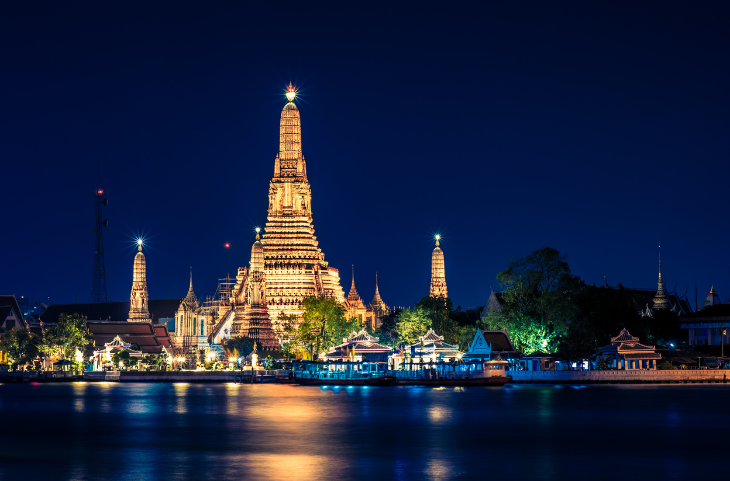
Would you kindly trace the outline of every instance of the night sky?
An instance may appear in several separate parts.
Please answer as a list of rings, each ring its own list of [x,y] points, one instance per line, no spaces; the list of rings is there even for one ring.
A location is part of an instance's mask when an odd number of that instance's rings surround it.
[[[211,295],[226,270],[223,244],[230,241],[229,272],[248,264],[256,226],[265,225],[269,182],[273,174],[284,88],[291,80],[300,90],[303,145],[313,197],[314,227],[327,261],[340,270],[345,294],[350,290],[350,265],[355,264],[357,289],[367,304],[373,296],[376,270],[383,299],[389,306],[411,305],[428,293],[433,234],[442,233],[449,295],[461,307],[483,305],[509,259],[549,245],[567,254],[573,271],[591,283],[656,288],[658,243],[667,287],[693,298],[696,281],[701,303],[713,283],[723,301],[730,293],[728,189],[730,134],[730,10],[727,2],[629,2],[319,3],[301,2],[198,2],[67,2],[0,5],[1,74],[0,134],[5,228],[0,292],[54,304],[90,299],[94,243],[94,214],[99,162],[110,227],[104,231],[108,300],[129,300],[135,235],[147,237],[148,286],[151,298],[184,297],[192,265],[197,295]]]

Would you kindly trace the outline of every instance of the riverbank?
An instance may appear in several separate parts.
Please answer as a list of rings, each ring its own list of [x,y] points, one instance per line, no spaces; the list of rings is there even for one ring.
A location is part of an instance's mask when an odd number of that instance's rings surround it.
[[[79,372],[69,371],[0,373],[0,383],[25,382],[152,382],[240,383],[285,381],[289,379],[289,370],[257,370],[254,379],[249,371],[125,371]],[[616,371],[507,371],[512,378],[512,384],[679,384],[730,383],[730,370],[721,369],[701,370]]]

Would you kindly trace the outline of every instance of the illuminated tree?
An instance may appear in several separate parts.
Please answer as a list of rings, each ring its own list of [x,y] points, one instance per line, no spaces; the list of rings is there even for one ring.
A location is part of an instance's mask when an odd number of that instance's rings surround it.
[[[432,320],[430,316],[431,312],[420,305],[416,305],[413,309],[405,309],[400,312],[397,317],[397,338],[399,343],[412,344],[416,343],[419,337],[425,335],[428,330],[432,325]]]
[[[15,327],[3,335],[3,339],[0,343],[0,350],[6,352],[12,361],[12,369],[16,370],[18,366],[23,365],[29,362],[38,355],[41,341],[38,337],[26,329],[19,327]]]
[[[40,347],[41,351],[63,359],[74,359],[75,353],[77,349],[83,351],[90,342],[90,338],[86,325],[86,317],[78,314],[69,315],[62,312],[57,323],[45,331],[42,343]]]

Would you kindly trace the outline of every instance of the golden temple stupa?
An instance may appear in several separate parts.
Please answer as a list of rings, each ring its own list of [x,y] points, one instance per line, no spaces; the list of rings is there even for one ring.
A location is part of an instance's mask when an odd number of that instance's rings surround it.
[[[430,290],[430,297],[448,297],[445,276],[444,254],[440,247],[440,235],[435,235],[436,245],[432,253],[432,270]]]
[[[290,84],[286,93],[288,102],[281,111],[279,152],[275,159],[274,175],[270,183],[267,221],[261,242],[264,250],[264,272],[266,280],[268,310],[271,321],[277,324],[280,312],[300,317],[303,311],[300,306],[304,298],[314,296],[332,296],[339,304],[345,301],[338,270],[329,266],[315,236],[312,219],[311,190],[307,177],[306,164],[302,151],[301,123],[299,110],[293,101],[296,97],[296,89]]]
[[[146,260],[142,251],[143,239],[137,239],[138,251],[135,257],[133,267],[133,281],[130,296],[130,308],[128,322],[151,322],[151,317],[149,311],[149,296],[146,281]]]

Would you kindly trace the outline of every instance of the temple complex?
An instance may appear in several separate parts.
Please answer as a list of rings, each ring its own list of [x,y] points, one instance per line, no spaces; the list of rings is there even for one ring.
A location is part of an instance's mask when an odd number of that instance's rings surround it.
[[[352,283],[350,291],[347,298],[344,303],[345,312],[345,316],[349,319],[353,317],[357,318],[361,327],[369,327],[373,330],[381,326],[383,317],[390,313],[390,309],[383,301],[379,293],[377,281],[377,272],[376,275],[375,294],[373,299],[367,307],[359,295],[355,286],[354,269],[353,265]]]
[[[130,306],[128,322],[151,322],[151,318],[148,307],[149,298],[146,281],[146,260],[142,250],[143,240],[138,238],[138,252],[135,257],[133,268],[133,283],[130,296]]]
[[[262,350],[277,350],[281,347],[273,331],[268,308],[267,279],[264,270],[265,251],[257,228],[256,240],[252,246],[250,268],[239,268],[237,277],[237,281],[232,293],[233,303],[233,316],[231,326],[231,337],[241,336],[248,337],[255,341]]]
[[[436,245],[432,253],[432,270],[430,290],[430,297],[448,297],[445,277],[444,256],[443,252],[440,248],[440,235],[435,235]]]
[[[290,85],[286,94],[288,101],[281,112],[279,152],[275,159],[274,175],[270,183],[267,221],[262,241],[264,252],[264,276],[266,280],[268,313],[271,320],[277,324],[280,313],[300,317],[302,313],[301,303],[305,297],[318,296],[332,296],[339,304],[345,301],[344,293],[340,284],[339,271],[329,266],[315,236],[312,218],[311,191],[307,177],[306,164],[302,151],[301,125],[299,109],[293,102],[296,96],[296,90]]]
[[[617,337],[611,338],[611,343],[598,349],[598,356],[604,360],[610,362],[613,368],[619,370],[656,370],[657,366],[657,361],[661,359],[661,355],[657,353],[654,346],[644,345],[639,342],[639,338],[632,336],[624,327]]]

